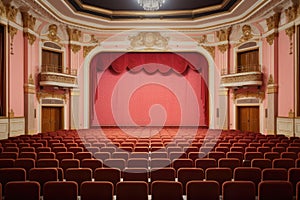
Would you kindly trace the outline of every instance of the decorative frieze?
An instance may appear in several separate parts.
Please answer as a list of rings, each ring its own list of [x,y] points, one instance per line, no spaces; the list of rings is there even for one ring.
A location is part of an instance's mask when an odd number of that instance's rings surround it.
[[[40,80],[40,82],[44,82],[48,81],[49,82],[53,82],[58,83],[57,87],[58,85],[59,87],[59,83],[63,83],[64,85],[64,83],[72,85],[76,85],[77,84],[76,77],[72,76],[67,76],[63,74],[53,74],[45,73],[41,73]]]
[[[262,85],[262,73],[260,72],[249,72],[247,73],[240,73],[224,75],[221,78],[221,86],[224,87],[234,87],[249,86],[254,85],[258,86]]]
[[[265,93],[262,91],[246,91],[248,92],[234,93],[233,94],[233,98],[234,100],[244,98],[256,98],[262,100],[265,98]]]
[[[81,31],[77,29],[75,29],[67,28],[67,31],[69,36],[69,40],[72,41],[77,41],[77,43],[80,39],[82,35]]]
[[[213,59],[215,58],[215,46],[205,46],[203,45],[202,47],[209,52]]]
[[[50,98],[54,98],[66,100],[67,99],[67,95],[65,93],[49,92],[38,92],[37,94],[37,98],[40,102],[41,99]]]

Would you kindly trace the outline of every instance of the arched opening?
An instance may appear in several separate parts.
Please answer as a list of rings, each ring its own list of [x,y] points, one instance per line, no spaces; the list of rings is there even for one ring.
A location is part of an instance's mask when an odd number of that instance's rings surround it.
[[[195,52],[181,52],[177,53],[161,52],[138,52],[122,53],[102,52],[97,54],[91,59],[90,66],[89,82],[90,88],[90,127],[97,126],[198,126],[209,127],[209,122],[208,65],[208,62],[202,54]]]

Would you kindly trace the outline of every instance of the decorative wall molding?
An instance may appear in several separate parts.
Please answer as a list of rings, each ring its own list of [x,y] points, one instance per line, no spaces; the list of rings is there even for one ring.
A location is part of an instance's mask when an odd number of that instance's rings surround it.
[[[261,101],[265,99],[265,93],[262,91],[257,92],[251,91],[252,92],[248,91],[246,92],[238,93],[234,92],[233,94],[233,98],[234,100],[238,99],[247,98],[256,98],[261,100]]]
[[[276,84],[269,84],[267,87],[267,93],[270,94],[278,93],[278,85]]]
[[[38,92],[37,94],[37,98],[40,102],[41,99],[49,98],[53,98],[66,100],[67,98],[67,96],[64,92],[63,94],[52,92]]]
[[[2,1],[3,0],[0,0],[0,16],[2,17],[6,17],[6,8]]]
[[[7,139],[8,137],[12,137],[24,134],[25,132],[25,118],[23,117],[18,117],[16,118],[10,118],[12,119],[4,118],[0,118],[0,139]]]
[[[24,93],[27,94],[35,94],[36,92],[35,85],[27,84],[25,84],[24,87]]]
[[[266,39],[269,45],[273,45],[275,38],[278,37],[278,33],[276,32],[277,33],[273,33],[266,37]]]
[[[130,48],[133,49],[161,49],[165,50],[168,48],[169,38],[167,37],[162,36],[161,33],[157,32],[141,32],[134,36],[129,36],[128,39],[130,42]]]
[[[29,44],[32,45],[33,45],[36,40],[36,36],[35,35],[28,32],[25,32],[24,35],[28,40]]]
[[[48,31],[47,37],[50,38],[48,39],[56,43],[59,43],[61,40],[59,36],[57,34],[58,28],[56,24],[51,24],[50,26],[49,24]]]
[[[209,52],[213,59],[215,58],[215,46],[205,46],[203,45],[202,47]]]
[[[280,19],[280,15],[282,14],[278,12],[276,13],[272,16],[266,19],[267,27],[268,27],[268,31],[270,31],[274,29],[277,29],[279,25]]]
[[[297,14],[298,10],[298,6],[295,4],[293,4],[293,5],[284,10],[286,16],[287,22],[288,23],[293,21],[297,18],[298,12]]]
[[[82,35],[81,31],[77,29],[72,29],[68,27],[67,26],[67,31],[69,36],[69,40],[71,41],[75,41],[79,42]]]
[[[246,42],[253,38],[253,36],[252,29],[250,25],[244,25],[242,28],[242,32],[243,34],[240,39],[239,42],[242,43]]]
[[[9,25],[8,28],[8,32],[10,36],[11,40],[10,41],[10,54],[12,55],[14,54],[14,50],[13,46],[14,42],[14,37],[17,33],[18,29],[14,27]]]
[[[261,72],[247,72],[245,73],[239,73],[224,75],[221,78],[221,86],[224,87],[235,87],[251,85],[258,85],[256,86],[262,85],[263,78]]]

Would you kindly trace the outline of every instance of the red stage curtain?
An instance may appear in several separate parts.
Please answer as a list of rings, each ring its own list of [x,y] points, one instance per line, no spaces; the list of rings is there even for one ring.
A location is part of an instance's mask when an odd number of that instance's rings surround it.
[[[116,83],[128,72],[144,78],[157,81],[168,76],[169,80],[168,84],[175,85],[176,76],[181,76],[185,78],[192,87],[197,97],[199,104],[200,117],[199,121],[199,125],[204,126],[208,126],[208,90],[207,86],[208,64],[204,56],[198,53],[139,53],[101,53],[95,56],[91,63],[90,77],[91,81],[90,87],[91,97],[91,125],[117,125],[113,123],[113,116],[110,110],[110,100],[114,92],[119,90],[115,88]],[[167,120],[168,125],[179,125],[178,123],[180,112],[175,111],[175,107],[179,104],[172,98],[175,96],[154,84],[150,85],[148,84],[142,88],[150,90],[149,94],[156,96],[160,96],[161,98],[152,99],[153,103],[161,103],[168,113],[166,115],[171,115],[177,113],[173,119]],[[139,109],[143,109],[143,105],[141,105],[139,101],[151,103],[149,99],[142,98],[139,94],[135,94],[132,99],[138,99],[136,105],[140,106],[133,106],[135,101],[129,100],[134,103],[129,105],[132,117],[142,118],[147,118],[146,115],[139,114]],[[147,120],[133,120],[139,125],[146,125]],[[104,114],[107,118],[107,123],[102,119]],[[117,104],[122,104],[122,98],[117,97],[121,99]],[[171,102],[177,105],[173,108]],[[131,76],[132,80],[135,79],[135,76]],[[145,95],[145,90],[140,92]],[[103,115],[98,116],[100,111]],[[99,124],[96,122],[101,118]],[[100,102],[97,101],[100,96]],[[185,107],[189,106],[187,102]]]

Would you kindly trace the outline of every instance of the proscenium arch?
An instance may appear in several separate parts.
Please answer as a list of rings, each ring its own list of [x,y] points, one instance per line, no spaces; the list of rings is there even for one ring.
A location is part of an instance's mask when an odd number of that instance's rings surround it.
[[[129,46],[124,48],[125,49],[115,48],[107,49],[102,47],[105,41],[103,41],[101,46],[98,46],[91,51],[86,57],[82,67],[79,71],[78,80],[83,81],[83,83],[79,83],[79,88],[81,92],[80,93],[84,95],[80,97],[80,102],[83,106],[83,124],[78,127],[80,128],[90,128],[90,82],[89,78],[90,74],[90,64],[92,60],[97,54],[107,52],[122,52],[126,53],[131,51],[128,51]],[[209,128],[212,129],[218,128],[217,127],[214,111],[216,106],[215,103],[215,97],[217,96],[215,92],[215,86],[217,81],[219,81],[219,77],[220,73],[216,69],[214,61],[210,53],[203,48],[197,44],[197,42],[187,36],[184,36],[189,38],[190,42],[192,42],[194,48],[188,49],[184,48],[174,48],[174,50],[163,51],[159,50],[150,52],[157,52],[155,53],[164,52],[180,53],[185,52],[193,52],[198,53],[204,56],[208,63],[208,82],[207,82],[209,93],[209,106],[208,110],[209,114],[208,118],[209,122]],[[181,37],[184,34],[178,33]],[[136,51],[139,52],[149,52],[147,51]]]

